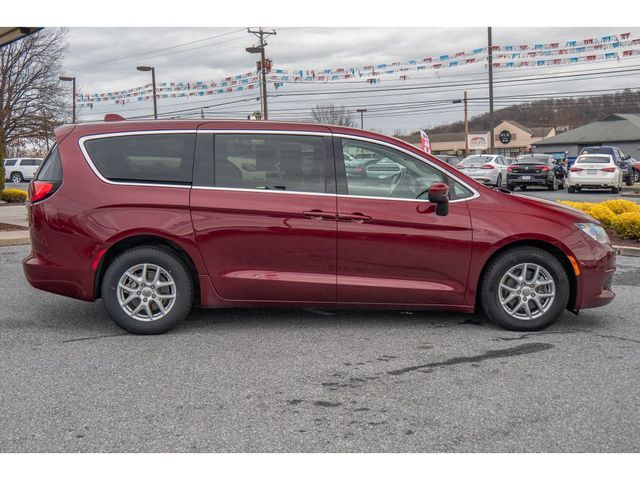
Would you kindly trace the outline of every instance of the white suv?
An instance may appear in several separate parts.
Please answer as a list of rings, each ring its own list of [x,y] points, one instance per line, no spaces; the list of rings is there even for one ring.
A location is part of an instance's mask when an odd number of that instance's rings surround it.
[[[15,183],[32,180],[37,170],[44,160],[40,158],[10,158],[5,160],[4,164],[5,170],[5,180]]]

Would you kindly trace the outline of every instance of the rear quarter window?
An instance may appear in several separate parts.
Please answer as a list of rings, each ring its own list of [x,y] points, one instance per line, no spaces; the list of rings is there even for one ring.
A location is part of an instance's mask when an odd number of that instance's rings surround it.
[[[192,180],[192,175],[195,141],[195,134],[187,133],[138,134],[91,139],[84,142],[85,149],[94,166],[103,177],[111,181],[121,182],[161,183],[174,184],[190,184]]]
[[[10,160],[6,160],[4,164],[6,168],[6,166],[15,166],[17,162],[17,160],[16,159],[12,159]]]

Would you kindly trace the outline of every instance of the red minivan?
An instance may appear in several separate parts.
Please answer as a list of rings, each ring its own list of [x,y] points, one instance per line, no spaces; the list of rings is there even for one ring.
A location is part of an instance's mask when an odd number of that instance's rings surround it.
[[[32,287],[89,301],[101,298],[112,319],[125,330],[141,334],[163,333],[185,318],[193,304],[205,307],[268,306],[344,308],[437,309],[472,313],[480,307],[490,319],[511,330],[536,330],[550,325],[565,308],[572,311],[605,305],[615,298],[611,288],[616,256],[603,229],[593,218],[564,206],[481,185],[454,168],[398,139],[346,127],[260,121],[116,121],[63,126],[56,130],[56,143],[31,185],[28,207],[32,252],[24,261],[24,272]],[[361,175],[348,175],[349,162],[364,157],[372,160]]]

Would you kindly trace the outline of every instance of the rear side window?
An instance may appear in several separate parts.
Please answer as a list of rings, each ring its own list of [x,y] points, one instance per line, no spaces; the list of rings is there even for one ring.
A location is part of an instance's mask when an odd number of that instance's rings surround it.
[[[11,160],[6,160],[4,164],[6,166],[15,166],[17,162],[17,160],[15,159],[9,159]]]
[[[192,180],[192,173],[195,143],[195,134],[170,133],[172,134],[149,134],[108,137],[89,140],[84,143],[87,152],[95,167],[103,177],[109,180],[119,182],[164,183],[173,184],[190,184]]]
[[[40,161],[36,159],[23,159],[21,162],[21,166],[38,166],[40,165]]]
[[[61,164],[59,153],[57,146],[54,147],[45,159],[43,164],[36,174],[35,179],[39,181],[57,182],[61,182],[63,178],[63,174]]]
[[[238,134],[216,134],[214,142],[214,150],[215,154],[214,169],[215,185],[219,187],[322,193],[326,192],[325,177],[325,143],[323,137],[300,135]]]

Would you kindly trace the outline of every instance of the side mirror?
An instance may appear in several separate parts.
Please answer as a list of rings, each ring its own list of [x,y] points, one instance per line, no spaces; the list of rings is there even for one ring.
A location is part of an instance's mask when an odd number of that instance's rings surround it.
[[[448,215],[449,209],[449,199],[448,195],[449,191],[449,187],[445,183],[439,182],[433,182],[429,188],[428,197],[429,202],[436,204],[436,215],[440,216],[444,216]]]

